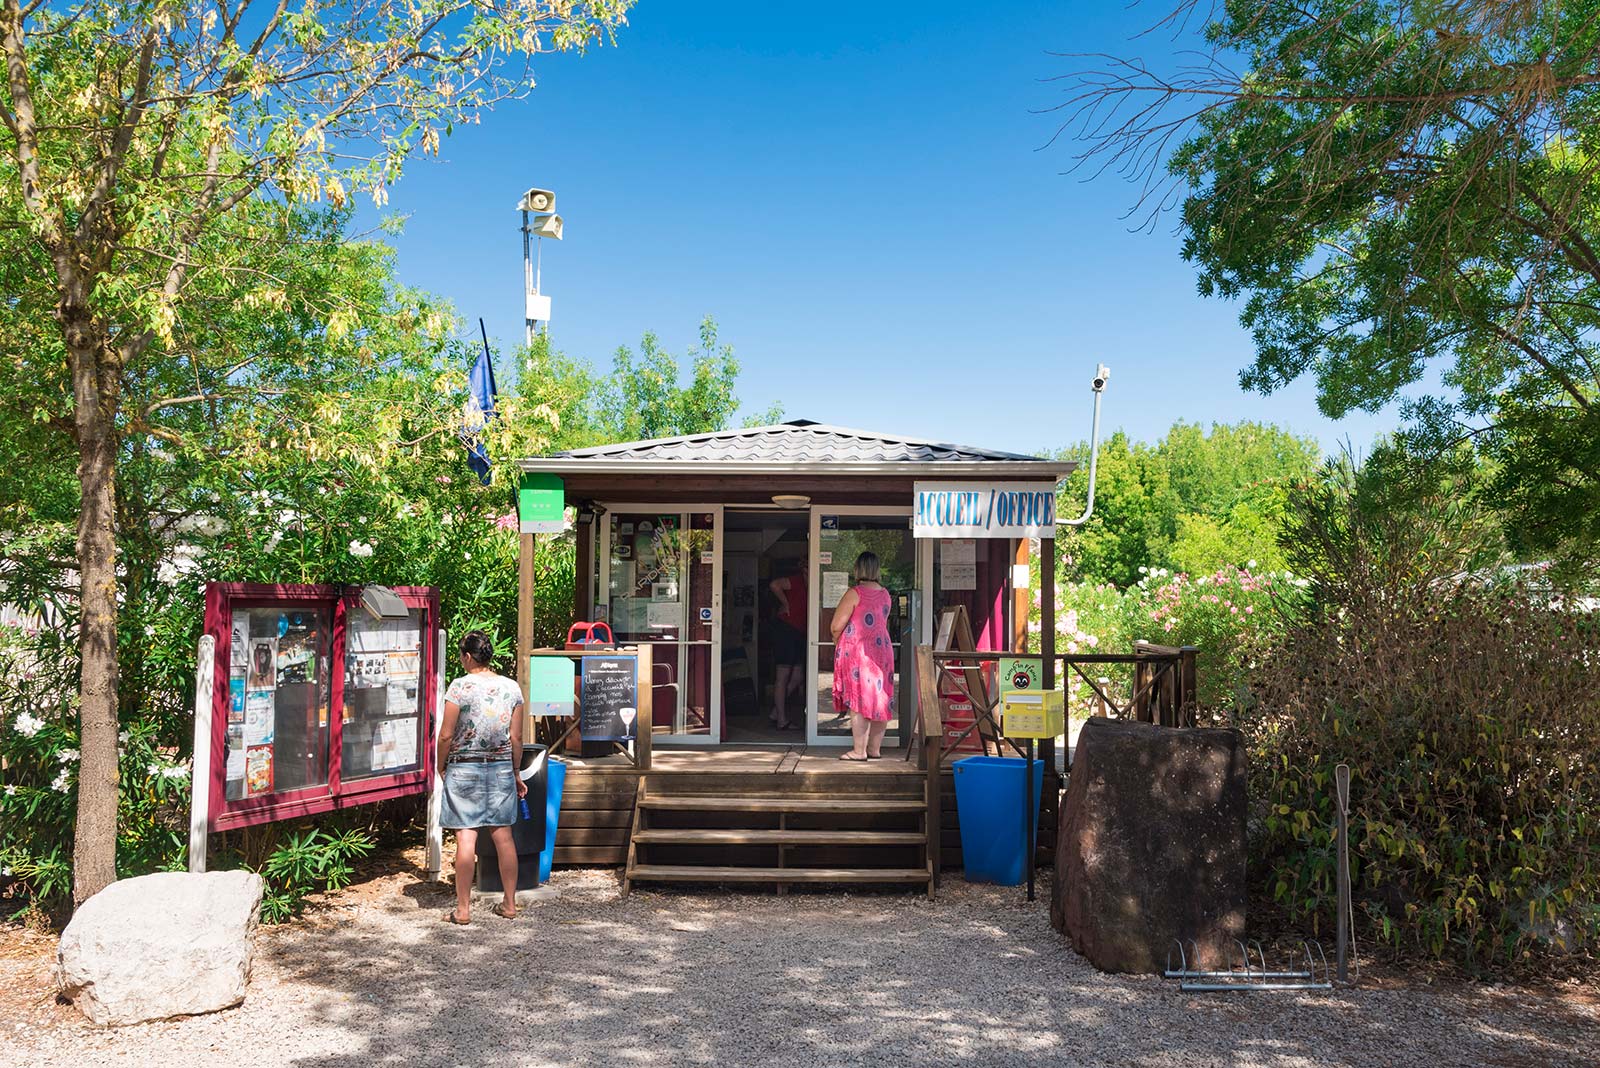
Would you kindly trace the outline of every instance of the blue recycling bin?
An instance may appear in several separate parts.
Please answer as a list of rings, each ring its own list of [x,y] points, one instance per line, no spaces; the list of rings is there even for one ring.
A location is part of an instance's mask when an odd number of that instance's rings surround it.
[[[971,756],[952,763],[966,879],[970,882],[984,882],[1008,886],[1022,885],[1026,877],[1026,830],[1023,823],[1023,801],[1026,761],[1022,758]],[[1044,779],[1044,760],[1034,759],[1031,810],[1035,843],[1037,839],[1038,814]]]
[[[547,761],[545,834],[544,845],[539,854],[539,880],[541,884],[547,882],[551,875],[558,824],[567,766],[565,762],[552,758]]]

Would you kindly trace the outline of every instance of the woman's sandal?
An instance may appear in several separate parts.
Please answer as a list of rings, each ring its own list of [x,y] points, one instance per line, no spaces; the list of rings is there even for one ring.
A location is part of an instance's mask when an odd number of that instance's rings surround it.
[[[458,918],[456,909],[453,907],[443,915],[446,922],[456,925],[470,925],[470,919],[464,920]]]
[[[514,911],[508,913],[505,909],[503,903],[496,903],[491,910],[495,915],[505,919],[512,920],[516,919],[519,913]]]
[[[862,763],[867,762],[870,758],[865,756],[861,757],[857,757],[848,752],[840,755],[839,760],[846,762],[858,762]]]

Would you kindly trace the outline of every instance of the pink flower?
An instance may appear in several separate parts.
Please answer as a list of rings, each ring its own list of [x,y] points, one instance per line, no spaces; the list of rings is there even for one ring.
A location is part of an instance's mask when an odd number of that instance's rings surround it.
[[[1253,606],[1245,606],[1245,614],[1253,614]]]
[[[495,525],[497,528],[506,530],[517,529],[518,525],[518,515],[514,512],[509,512],[496,518]]]

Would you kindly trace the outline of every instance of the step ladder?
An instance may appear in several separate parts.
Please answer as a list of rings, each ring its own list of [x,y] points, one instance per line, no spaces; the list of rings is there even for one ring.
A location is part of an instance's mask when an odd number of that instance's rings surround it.
[[[877,787],[856,776],[840,777],[838,796],[824,784],[800,791],[788,776],[752,775],[727,793],[696,792],[692,778],[645,775],[639,779],[622,890],[625,895],[635,882],[768,885],[783,893],[794,884],[921,885],[931,899],[936,885],[929,855],[927,809],[917,778]]]

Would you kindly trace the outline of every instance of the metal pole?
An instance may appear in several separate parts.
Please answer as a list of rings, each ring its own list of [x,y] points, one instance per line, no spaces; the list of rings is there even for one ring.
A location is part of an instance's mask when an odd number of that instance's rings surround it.
[[[534,320],[526,317],[527,313],[528,297],[535,291],[530,239],[529,214],[525,208],[522,212],[522,227],[524,262],[525,316],[525,344],[531,346],[534,338],[535,326]]]
[[[206,633],[198,640],[194,713],[193,754],[191,764],[191,809],[188,846],[188,870],[192,873],[205,873],[207,864],[214,697],[215,653],[215,637]]]
[[[1348,982],[1348,927],[1351,916],[1351,894],[1348,849],[1348,806],[1350,770],[1348,765],[1340,763],[1335,770],[1336,801],[1337,905],[1338,913],[1336,927],[1336,971],[1338,982]]]
[[[1035,823],[1033,807],[1033,765],[1035,757],[1035,740],[1030,737],[1027,741],[1027,753],[1025,761],[1024,827],[1026,844],[1025,866],[1027,879],[1027,900],[1032,903],[1035,899]]]

